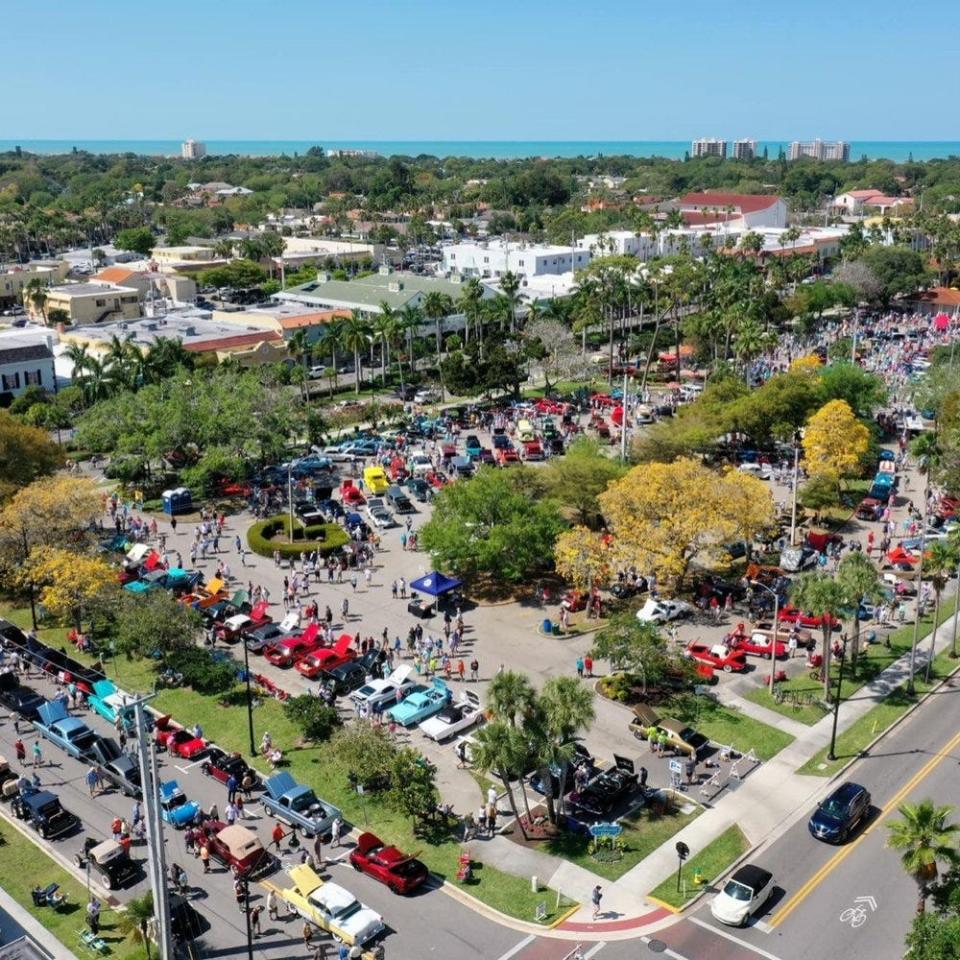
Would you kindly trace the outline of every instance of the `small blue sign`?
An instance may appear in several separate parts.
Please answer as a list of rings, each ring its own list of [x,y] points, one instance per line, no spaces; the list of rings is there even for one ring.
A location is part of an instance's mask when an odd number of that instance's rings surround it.
[[[600,822],[589,826],[589,831],[592,836],[596,838],[603,837],[617,837],[622,834],[623,828],[621,824]]]

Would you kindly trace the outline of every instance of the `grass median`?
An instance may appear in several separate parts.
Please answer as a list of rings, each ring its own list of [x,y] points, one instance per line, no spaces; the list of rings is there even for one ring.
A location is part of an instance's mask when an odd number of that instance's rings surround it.
[[[732,826],[687,861],[683,868],[683,879],[685,883],[678,892],[677,876],[675,872],[649,893],[652,898],[679,909],[699,889],[692,886],[693,878],[698,869],[702,877],[703,885],[712,883],[726,871],[732,863],[745,853],[749,846],[748,840],[738,826]]]
[[[3,866],[3,888],[47,930],[63,944],[72,955],[81,951],[78,931],[86,929],[85,910],[87,899],[86,887],[46,855],[41,848],[22,835],[13,826],[5,825],[1,833],[0,862]],[[119,915],[104,905],[101,915],[100,936],[109,945],[110,956],[122,960],[141,960],[146,957],[144,947],[133,942],[120,928]],[[35,907],[30,893],[35,885],[45,886],[53,882],[60,884],[59,892],[67,894],[67,903],[58,910],[48,907]]]
[[[455,884],[462,845],[449,834],[426,837],[414,834],[412,821],[385,804],[376,794],[369,793],[360,798],[350,786],[347,767],[337,761],[327,744],[300,745],[300,731],[286,716],[279,700],[265,699],[256,706],[253,714],[256,745],[266,730],[283,751],[290,773],[300,782],[313,786],[319,796],[340,807],[350,824],[375,831],[381,838],[408,851],[416,851],[433,873]],[[237,705],[223,705],[221,697],[201,695],[189,688],[160,689],[151,705],[161,713],[168,713],[183,724],[201,724],[205,737],[227,750],[249,754],[249,739],[245,698],[226,698]],[[548,889],[533,893],[528,877],[513,876],[483,863],[483,841],[468,845],[474,861],[474,882],[463,885],[464,890],[495,909],[518,919],[533,922],[539,904],[546,903],[545,925],[552,921],[557,892]],[[149,660],[128,660],[122,657],[105,661],[105,673],[126,690],[143,692],[153,690],[154,662]],[[29,610],[0,608],[0,616],[24,626],[29,626]],[[56,628],[40,630],[39,636],[44,642],[62,644],[66,632]],[[78,656],[82,661],[93,662],[89,656]]]

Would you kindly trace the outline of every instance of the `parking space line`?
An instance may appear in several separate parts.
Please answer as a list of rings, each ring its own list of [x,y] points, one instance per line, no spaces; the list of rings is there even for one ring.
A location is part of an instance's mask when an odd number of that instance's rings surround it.
[[[512,948],[503,954],[498,960],[508,960],[525,948],[536,939],[535,935],[531,934],[517,944]]]
[[[693,923],[746,949],[768,960],[781,960],[777,956],[754,945],[745,940],[700,919],[692,916],[687,919]]]
[[[606,942],[600,941],[594,945],[591,949],[584,954],[584,960],[589,960],[606,946]]]
[[[185,774],[189,773],[190,770],[195,767],[204,763],[206,758],[201,758],[192,762],[185,767],[178,764],[174,764],[175,768]]]

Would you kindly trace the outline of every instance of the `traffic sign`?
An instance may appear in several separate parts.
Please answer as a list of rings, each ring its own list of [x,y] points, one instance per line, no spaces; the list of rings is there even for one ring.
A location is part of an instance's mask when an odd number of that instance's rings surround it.
[[[674,758],[669,761],[669,771],[674,774],[682,775],[684,771],[684,765],[682,761]]]

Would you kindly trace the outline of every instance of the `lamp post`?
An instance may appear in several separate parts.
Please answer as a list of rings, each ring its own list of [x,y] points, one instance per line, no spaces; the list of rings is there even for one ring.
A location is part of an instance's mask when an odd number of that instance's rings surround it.
[[[844,635],[839,655],[838,686],[837,693],[834,699],[831,739],[827,759],[831,761],[836,761],[835,751],[835,747],[840,700],[843,680],[846,649],[846,635]]]
[[[769,681],[769,689],[772,696],[776,676],[777,648],[779,629],[779,595],[775,590],[755,580],[750,585],[761,589],[773,596],[774,601],[773,624],[773,632],[770,649],[770,657],[771,663]]]
[[[245,671],[244,670],[247,698],[248,730],[249,734],[250,754],[251,758],[256,758],[257,754],[255,746],[253,722],[252,710],[253,710],[251,685],[250,680],[249,653],[246,638],[240,637],[243,648]]]
[[[924,486],[924,500],[917,575],[917,595],[910,656],[909,674],[906,688],[909,695],[913,696],[915,692],[916,655],[920,629],[924,557],[926,546],[926,534],[928,518],[928,504],[930,492],[929,481]],[[934,624],[934,634],[936,630],[936,624]]]
[[[795,546],[796,534],[797,496],[799,457],[799,444],[801,435],[798,430],[794,436],[794,456],[792,481],[790,544],[791,547]]]

